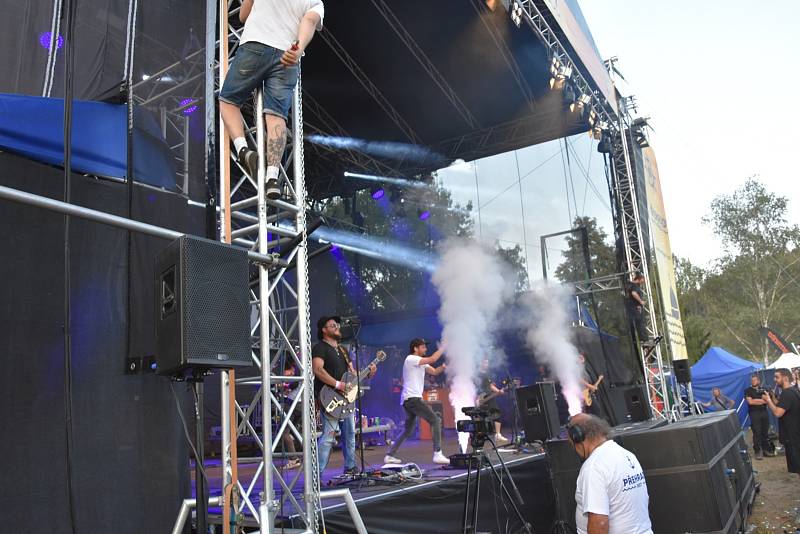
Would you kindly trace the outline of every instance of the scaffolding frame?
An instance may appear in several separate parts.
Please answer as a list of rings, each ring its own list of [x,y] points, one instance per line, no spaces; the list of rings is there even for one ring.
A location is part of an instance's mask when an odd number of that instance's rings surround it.
[[[510,11],[529,27],[545,46],[552,61],[570,73],[569,80],[579,94],[589,99],[586,104],[595,118],[595,122],[604,136],[610,136],[612,143],[612,154],[613,194],[617,204],[615,225],[621,233],[626,263],[625,270],[629,272],[642,272],[645,277],[645,312],[647,332],[653,339],[659,335],[655,311],[651,301],[654,296],[648,266],[646,243],[642,240],[642,227],[637,200],[637,193],[628,138],[630,134],[632,122],[627,99],[617,94],[617,111],[599,90],[595,88],[581,72],[578,62],[573,59],[535,0],[513,0]],[[659,343],[652,352],[639,347],[651,413],[658,418],[672,419],[681,416],[680,410],[675,411],[670,408],[669,387],[664,372],[664,358]]]

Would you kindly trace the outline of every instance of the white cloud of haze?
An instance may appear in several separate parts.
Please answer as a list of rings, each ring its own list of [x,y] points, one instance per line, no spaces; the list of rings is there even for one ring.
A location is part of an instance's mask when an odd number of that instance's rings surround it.
[[[581,386],[580,381],[582,370],[578,358],[578,351],[570,341],[570,317],[567,308],[570,302],[570,295],[566,287],[543,280],[535,283],[530,291],[521,299],[524,311],[522,315],[528,323],[525,339],[528,346],[534,353],[538,363],[548,365],[560,383],[563,393],[568,404],[570,416],[581,412]]]
[[[439,319],[443,327],[443,338],[446,343],[447,374],[450,385],[450,400],[458,420],[464,418],[462,407],[473,406],[476,395],[474,380],[481,360],[491,349],[497,318],[504,305],[514,293],[513,277],[508,276],[507,269],[491,248],[475,242],[461,239],[448,239],[440,250],[440,261],[431,279],[441,299]],[[466,450],[468,434],[459,435],[462,452]]]

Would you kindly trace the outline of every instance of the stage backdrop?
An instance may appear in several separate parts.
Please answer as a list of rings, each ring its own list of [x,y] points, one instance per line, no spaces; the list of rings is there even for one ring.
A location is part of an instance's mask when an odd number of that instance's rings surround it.
[[[66,368],[64,345],[64,217],[56,213],[0,200],[0,228],[4,237],[0,277],[0,360],[4,371],[0,376],[0,418],[4,430],[0,445],[0,468],[4,482],[0,487],[3,532],[32,533],[112,532],[117,533],[168,532],[174,522],[181,499],[189,496],[188,453],[169,381],[156,375],[124,375],[129,335],[131,355],[141,356],[154,353],[154,313],[153,258],[168,242],[151,237],[133,236],[129,280],[127,232],[73,217],[70,230],[72,364]],[[182,231],[203,230],[203,210],[188,206],[184,197],[137,186],[133,201],[133,215],[140,220]],[[63,170],[0,152],[0,184],[57,199],[62,198]],[[72,203],[124,216],[128,213],[125,184],[72,175]],[[177,394],[190,421],[191,413],[185,386],[176,385]],[[72,420],[66,419],[66,400],[72,401]],[[67,395],[66,369],[71,373],[71,395]],[[71,429],[71,445],[67,446],[67,429]],[[131,316],[127,305],[130,286]],[[70,518],[70,492],[74,518]]]

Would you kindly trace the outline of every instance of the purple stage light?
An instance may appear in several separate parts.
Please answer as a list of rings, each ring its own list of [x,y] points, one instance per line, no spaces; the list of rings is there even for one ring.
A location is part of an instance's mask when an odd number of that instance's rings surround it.
[[[427,220],[430,216],[430,212],[427,210],[423,211],[419,214],[419,220],[423,221]]]
[[[192,105],[182,110],[183,114],[188,116],[198,109],[198,105]],[[195,99],[191,98],[186,98],[181,101],[179,107],[185,106],[196,101]]]
[[[339,251],[339,247],[337,245],[333,244],[332,244],[330,249],[328,250],[332,253],[335,253]]]
[[[384,189],[382,188],[378,188],[371,193],[371,195],[374,200],[378,200],[384,197],[385,193]]]
[[[52,33],[48,31],[43,33],[39,36],[39,43],[44,49],[49,50]],[[56,48],[59,49],[63,47],[64,41],[63,37],[59,34],[56,40]]]

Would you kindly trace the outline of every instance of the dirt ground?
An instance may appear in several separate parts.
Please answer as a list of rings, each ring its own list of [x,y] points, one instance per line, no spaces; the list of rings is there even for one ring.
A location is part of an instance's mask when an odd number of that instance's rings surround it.
[[[761,491],[756,497],[753,512],[749,519],[747,533],[755,534],[790,533],[800,532],[800,476],[787,472],[785,458],[782,453],[775,457],[766,457],[762,460],[753,460],[753,468],[757,471],[756,478],[761,484]],[[748,443],[752,435],[748,430]]]

